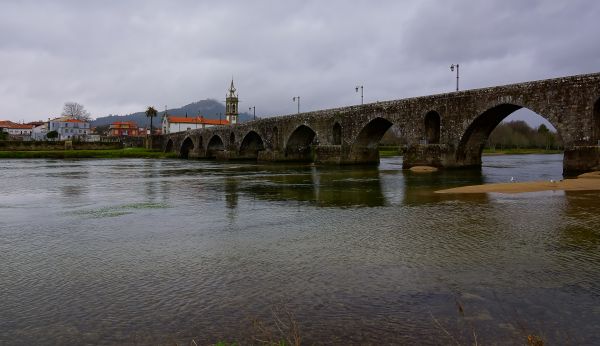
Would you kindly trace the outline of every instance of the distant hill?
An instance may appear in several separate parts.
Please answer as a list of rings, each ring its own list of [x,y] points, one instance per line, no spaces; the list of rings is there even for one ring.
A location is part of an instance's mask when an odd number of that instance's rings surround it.
[[[194,117],[199,114],[206,118],[213,119],[219,119],[219,113],[224,114],[225,112],[225,105],[216,100],[211,99],[208,99],[194,102],[179,108],[167,109],[167,115],[182,116]],[[135,121],[139,127],[150,127],[150,119],[146,117],[145,110],[139,112],[126,115],[111,115],[97,118],[91,122],[92,127],[105,126],[117,121]],[[157,109],[159,111],[158,116],[153,119],[153,126],[158,127],[160,126],[164,112]],[[245,113],[241,113],[239,116],[239,122],[244,122],[252,119],[252,115]]]

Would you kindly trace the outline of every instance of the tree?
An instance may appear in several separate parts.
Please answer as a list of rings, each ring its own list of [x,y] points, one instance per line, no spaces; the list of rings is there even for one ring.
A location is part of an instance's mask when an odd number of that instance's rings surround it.
[[[152,121],[153,117],[156,117],[158,113],[156,109],[154,107],[150,106],[149,106],[145,112],[146,116],[150,118],[150,135],[154,134],[153,133],[153,128]]]
[[[54,130],[53,131],[49,131],[46,135],[47,138],[50,139],[54,139],[58,137],[58,132]]]
[[[90,121],[91,117],[90,113],[85,110],[84,106],[76,102],[66,102],[62,113],[63,116],[68,116],[73,118],[76,119],[84,121]]]
[[[109,134],[109,129],[110,125],[98,125],[100,126],[96,126],[95,130],[97,134],[102,135],[100,136],[105,136]]]
[[[8,137],[8,133],[3,131],[4,130],[0,130],[0,140],[6,140]]]

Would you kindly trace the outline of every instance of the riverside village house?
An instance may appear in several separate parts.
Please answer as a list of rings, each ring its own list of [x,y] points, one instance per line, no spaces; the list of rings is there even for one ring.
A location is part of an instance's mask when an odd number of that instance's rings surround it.
[[[2,120],[0,123],[0,131],[7,132],[11,139],[26,139],[30,138],[34,126],[33,124],[29,124],[15,123],[11,121],[6,120],[6,121]]]
[[[64,116],[58,118],[52,119],[48,121],[47,132],[56,131],[58,134],[58,140],[80,139],[84,139],[91,134],[90,123],[77,119],[72,118],[70,117]]]
[[[181,117],[165,115],[162,120],[162,130],[163,134],[173,133],[197,129],[203,129],[209,127],[220,125],[236,124],[238,121],[238,96],[232,79],[229,92],[226,96],[226,107],[225,118],[224,120],[218,119],[209,119],[202,116],[193,117]]]

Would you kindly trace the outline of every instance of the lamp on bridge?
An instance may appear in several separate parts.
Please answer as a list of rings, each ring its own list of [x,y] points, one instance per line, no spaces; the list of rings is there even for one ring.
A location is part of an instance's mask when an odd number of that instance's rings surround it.
[[[361,106],[363,103],[363,98],[364,100],[363,93],[363,86],[361,85],[355,87],[355,91],[358,92],[360,87],[361,97]]]
[[[296,102],[297,100],[297,110],[298,108],[297,112],[300,113],[300,96],[297,96],[293,97],[293,102]]]
[[[253,107],[249,107],[249,111],[252,110],[253,110],[253,120],[256,120],[255,106],[251,106]]]
[[[456,91],[459,91],[459,64],[453,64],[450,66],[450,70],[453,71],[456,66]]]

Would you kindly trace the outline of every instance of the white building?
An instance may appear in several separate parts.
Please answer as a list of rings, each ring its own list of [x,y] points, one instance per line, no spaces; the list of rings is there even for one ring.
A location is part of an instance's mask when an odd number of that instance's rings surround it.
[[[34,127],[32,130],[31,138],[34,140],[47,140],[47,139],[46,135],[48,131],[48,123],[44,123],[44,124]]]
[[[208,119],[200,116],[193,118],[184,117],[168,116],[164,116],[162,122],[162,133],[166,134],[179,132],[196,129],[201,129],[218,125],[228,125],[230,121],[224,120]]]
[[[14,123],[10,121],[0,121],[0,128],[2,132],[8,133],[9,136],[13,138],[25,139],[29,139],[32,133],[33,126],[29,124]]]
[[[84,139],[91,131],[89,123],[81,120],[67,117],[63,117],[54,119],[48,121],[48,132],[54,131],[58,132],[58,139],[62,140],[75,139],[73,138]]]

